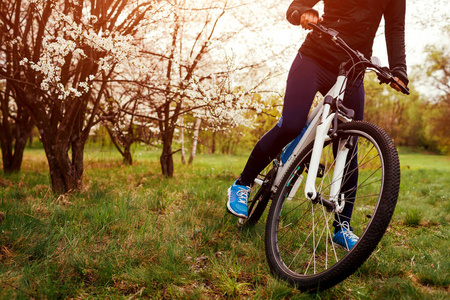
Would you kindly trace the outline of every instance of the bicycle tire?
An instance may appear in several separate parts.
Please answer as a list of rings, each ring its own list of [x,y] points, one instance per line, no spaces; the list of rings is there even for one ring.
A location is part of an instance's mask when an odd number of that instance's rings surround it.
[[[336,137],[325,144],[321,162],[325,169],[322,177],[316,180],[317,192],[326,195],[332,173],[334,157],[332,147],[341,139],[353,138],[356,143],[352,150],[356,150],[358,163],[357,168],[349,169],[347,160],[346,174],[341,187],[342,189],[350,175],[357,174],[358,179],[351,223],[353,232],[359,236],[359,242],[349,251],[343,250],[332,244],[332,223],[335,219],[334,213],[329,213],[321,204],[314,204],[304,196],[304,179],[292,200],[286,200],[293,185],[293,180],[300,178],[300,172],[306,172],[305,164],[309,162],[309,157],[313,146],[313,142],[304,149],[286,173],[274,198],[267,218],[265,239],[266,257],[272,273],[303,291],[311,291],[324,290],[337,284],[353,274],[366,260],[376,247],[384,234],[391,219],[396,205],[400,183],[400,166],[396,148],[389,136],[378,126],[362,121],[355,121],[339,125]],[[347,197],[352,191],[342,191]],[[352,202],[349,197],[345,200],[347,205]],[[355,157],[350,152],[348,157]],[[329,159],[330,164],[324,159]]]
[[[253,186],[249,196],[248,207],[248,218],[246,219],[240,218],[238,223],[240,226],[251,227],[257,223],[261,217],[272,195],[271,188],[274,179],[276,174],[276,163],[273,163],[267,166],[256,178],[262,181],[261,185],[255,183]]]

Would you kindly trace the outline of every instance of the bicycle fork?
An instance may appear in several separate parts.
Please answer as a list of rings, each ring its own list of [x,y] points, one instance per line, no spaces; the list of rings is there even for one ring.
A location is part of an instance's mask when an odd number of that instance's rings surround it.
[[[338,112],[337,111],[330,113],[331,107],[331,103],[326,103],[323,107],[321,123],[317,126],[315,139],[308,170],[308,174],[305,185],[305,197],[315,203],[320,203],[325,206],[328,211],[332,211],[341,213],[346,202],[338,197],[344,198],[340,193],[346,162],[349,151],[349,143],[345,140],[340,140],[339,143],[338,148],[330,190],[330,196],[328,200],[323,198],[316,190],[315,183],[319,169],[320,164],[320,160],[325,142],[331,139],[329,132],[332,122],[336,120]],[[338,102],[344,97],[344,93],[338,92],[345,90],[346,82],[346,78],[343,76],[339,76],[337,82],[328,96]],[[337,127],[337,122],[335,122],[333,126]]]
[[[329,199],[325,199],[316,191],[315,182],[318,175],[320,164],[320,160],[325,142],[331,139],[328,132],[337,112],[328,115],[330,109],[330,105],[325,105],[324,108],[323,116],[327,116],[317,127],[315,140],[309,164],[308,173],[305,185],[305,197],[315,203],[319,203],[326,207],[329,212],[333,211],[339,213],[343,210],[345,203],[343,199],[344,195],[340,194],[341,186],[344,175],[344,171],[350,146],[348,139],[340,139],[334,163],[334,171],[333,173]],[[299,182],[294,185],[292,193],[295,193],[300,183]]]

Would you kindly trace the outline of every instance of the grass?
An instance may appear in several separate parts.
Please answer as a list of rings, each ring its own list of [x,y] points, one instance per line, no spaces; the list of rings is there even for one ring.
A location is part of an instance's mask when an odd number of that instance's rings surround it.
[[[395,214],[387,233],[369,260],[352,276],[332,289],[313,295],[303,293],[270,275],[264,252],[264,224],[260,222],[252,229],[239,230],[236,226],[236,219],[225,212],[226,189],[238,175],[245,162],[245,156],[200,155],[191,167],[177,163],[175,178],[161,178],[157,152],[143,151],[135,153],[135,164],[131,167],[122,166],[120,157],[114,152],[90,149],[86,156],[86,168],[83,190],[58,197],[51,193],[43,150],[29,150],[25,154],[22,173],[2,177],[11,183],[0,190],[0,212],[5,217],[0,226],[0,299],[60,298],[89,299],[131,299],[135,298],[168,299],[286,299],[448,299],[450,280],[450,245],[449,241],[450,201],[450,157],[407,152],[401,152],[402,175],[401,192]]]

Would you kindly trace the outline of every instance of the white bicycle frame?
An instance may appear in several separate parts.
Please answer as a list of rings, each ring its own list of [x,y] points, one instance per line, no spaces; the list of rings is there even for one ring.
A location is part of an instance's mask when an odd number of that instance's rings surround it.
[[[339,113],[340,112],[331,112],[331,104],[325,104],[322,100],[313,110],[309,115],[307,119],[308,128],[285,163],[280,162],[275,179],[272,186],[272,192],[275,193],[279,187],[280,182],[295,159],[310,142],[314,139],[314,143],[305,186],[305,198],[315,201],[318,195],[315,187],[315,183],[317,176],[324,143],[332,138],[328,134],[336,113],[338,113],[338,117],[340,121],[347,122],[353,121],[351,119]],[[336,158],[335,166],[329,201],[333,203],[335,207],[334,212],[342,212],[345,201],[338,201],[346,161],[349,150],[345,145],[345,141],[341,141]],[[339,75],[334,85],[325,96],[324,99],[330,96],[334,99],[343,100],[347,82],[347,77],[343,75]],[[291,199],[297,191],[303,179],[301,174],[294,184],[287,199]],[[255,180],[255,183],[262,184],[262,180]]]

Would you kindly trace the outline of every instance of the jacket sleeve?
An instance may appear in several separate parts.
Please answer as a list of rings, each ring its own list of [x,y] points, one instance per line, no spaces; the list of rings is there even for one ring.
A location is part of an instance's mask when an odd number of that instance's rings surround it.
[[[315,10],[311,8],[320,0],[294,0],[290,5],[286,13],[286,17],[289,22],[294,25],[300,25],[300,19],[295,19],[291,17],[291,16],[294,11],[298,11],[300,16],[305,12],[308,11],[313,11],[318,12]]]
[[[386,8],[384,13],[385,23],[385,33],[388,57],[389,61],[389,66],[393,74],[401,80],[407,85],[409,81],[407,74],[405,46],[405,22],[406,0],[391,0]]]

